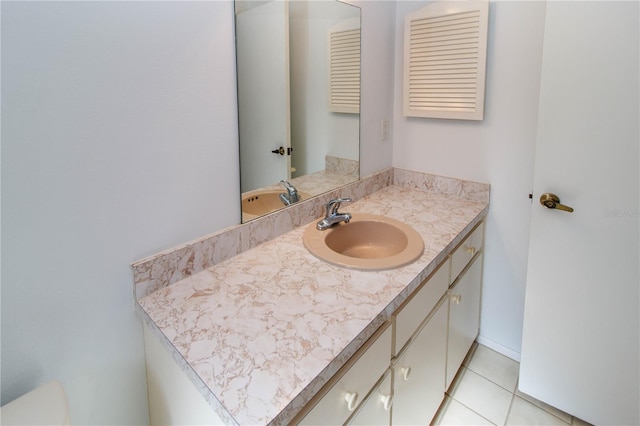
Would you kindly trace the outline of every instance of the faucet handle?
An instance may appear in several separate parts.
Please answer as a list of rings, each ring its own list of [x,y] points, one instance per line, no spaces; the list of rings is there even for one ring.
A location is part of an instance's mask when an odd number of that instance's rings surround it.
[[[281,194],[280,196],[281,200],[286,204],[284,205],[289,205],[300,201],[300,198],[298,194],[297,190],[291,183],[284,179],[279,182],[286,188],[287,194]]]
[[[332,215],[337,214],[339,208],[342,202],[350,202],[353,200],[350,198],[339,198],[337,199],[333,199],[329,201],[326,205],[326,215],[328,216]]]
[[[346,197],[348,198],[343,198],[333,199],[328,202],[327,205],[339,204],[343,202],[351,202],[352,200],[352,198]]]

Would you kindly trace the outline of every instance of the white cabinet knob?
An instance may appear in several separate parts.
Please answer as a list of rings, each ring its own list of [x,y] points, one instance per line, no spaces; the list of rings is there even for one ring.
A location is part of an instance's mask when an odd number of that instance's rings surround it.
[[[474,256],[476,252],[476,248],[473,246],[467,246],[465,247],[468,253],[472,256]]]
[[[401,367],[400,369],[400,373],[404,380],[407,381],[409,380],[411,373],[411,367],[409,366],[405,366],[407,367]]]
[[[458,295],[460,294],[456,295],[453,295],[451,296],[452,300],[455,304],[459,304],[461,303],[462,295]]]
[[[356,408],[357,404],[358,396],[357,392],[347,392],[345,396],[345,401],[347,402],[347,406],[349,411],[353,411]]]
[[[380,400],[383,404],[383,407],[385,411],[389,411],[393,403],[393,396],[391,395],[382,395],[380,396]]]

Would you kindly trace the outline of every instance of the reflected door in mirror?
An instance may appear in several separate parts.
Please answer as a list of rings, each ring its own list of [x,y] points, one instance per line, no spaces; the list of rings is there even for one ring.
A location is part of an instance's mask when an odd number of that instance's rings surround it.
[[[288,173],[290,158],[287,151],[290,147],[289,122],[289,30],[288,2],[272,1],[255,8],[249,9],[236,15],[236,31],[238,86],[239,136],[242,143],[240,150],[241,168],[241,191],[245,192],[261,188],[290,177]]]

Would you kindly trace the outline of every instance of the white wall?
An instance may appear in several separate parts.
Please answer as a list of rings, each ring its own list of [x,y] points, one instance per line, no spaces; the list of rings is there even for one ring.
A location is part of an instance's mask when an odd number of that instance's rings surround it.
[[[490,3],[489,31],[484,121],[479,122],[435,119],[407,118],[402,115],[402,63],[404,15],[429,3],[422,1],[398,1],[396,12],[396,30],[393,165],[397,167],[484,182],[491,183],[491,202],[486,231],[486,248],[480,335],[483,342],[509,355],[518,358],[521,346],[523,309],[531,202],[527,196],[532,189],[533,157],[536,132],[545,3],[536,1],[494,1]]]
[[[393,107],[394,101],[394,45],[395,31],[394,27],[395,1],[349,0],[348,3],[361,7],[361,107],[360,130],[360,172],[362,177],[372,173],[392,166],[393,143],[390,137],[383,141],[380,134],[380,124],[382,120],[392,120],[394,113]]]
[[[130,262],[239,222],[233,11],[231,2],[2,2],[2,404],[48,380],[59,378],[68,392],[73,424],[146,424],[148,419],[141,320],[134,313]]]

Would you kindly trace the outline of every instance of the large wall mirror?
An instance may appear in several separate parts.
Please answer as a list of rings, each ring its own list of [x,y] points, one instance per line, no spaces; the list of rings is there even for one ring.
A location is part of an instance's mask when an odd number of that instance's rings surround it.
[[[335,0],[281,0],[263,1],[235,0],[241,189],[242,223],[247,221],[359,179],[360,89],[360,8]]]

